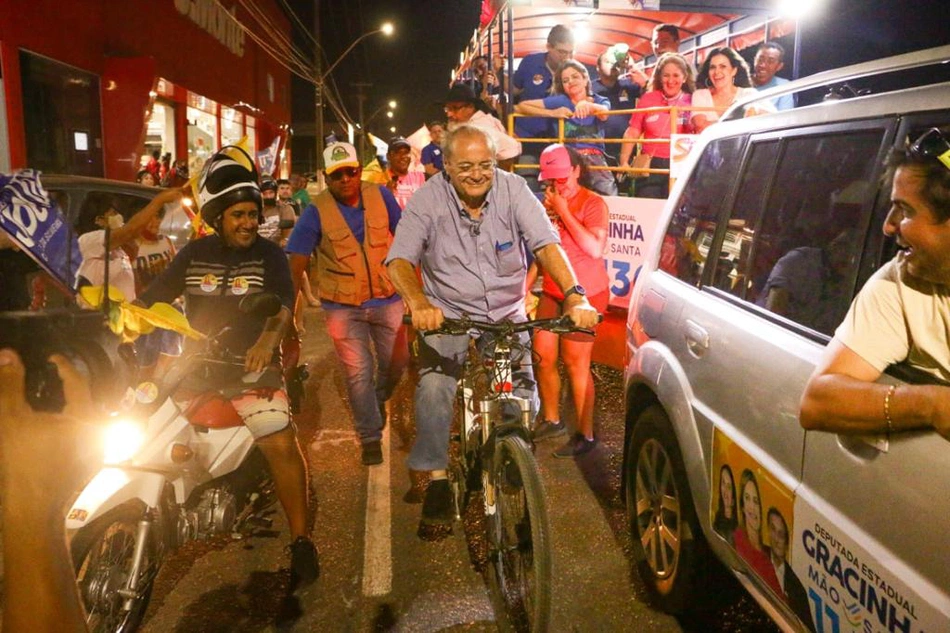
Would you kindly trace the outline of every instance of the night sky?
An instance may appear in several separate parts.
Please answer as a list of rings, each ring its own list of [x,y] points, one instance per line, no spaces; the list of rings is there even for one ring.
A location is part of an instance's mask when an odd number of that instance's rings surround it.
[[[320,0],[322,43],[330,64],[361,34],[378,28],[383,22],[390,21],[395,25],[395,33],[390,37],[380,34],[370,36],[357,45],[333,71],[331,77],[344,101],[347,111],[356,120],[358,116],[358,99],[351,83],[364,82],[373,84],[367,90],[366,117],[392,98],[398,102],[394,124],[399,134],[409,135],[431,117],[442,117],[441,107],[435,104],[446,95],[451,71],[457,64],[459,53],[470,39],[478,23],[480,0],[326,0]],[[314,121],[312,87],[300,80],[294,87],[294,121]],[[291,5],[304,24],[313,25],[313,0],[294,0]],[[370,131],[385,139],[390,136],[384,110],[368,126]],[[324,116],[328,121],[336,117],[328,110]]]

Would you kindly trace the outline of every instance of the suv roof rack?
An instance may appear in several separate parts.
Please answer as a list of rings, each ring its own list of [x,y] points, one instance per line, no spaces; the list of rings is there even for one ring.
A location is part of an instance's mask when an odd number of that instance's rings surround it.
[[[848,98],[870,94],[868,90],[856,89],[851,83],[858,79],[918,71],[925,66],[947,64],[950,70],[950,45],[935,47],[821,72],[763,91],[732,106],[723,116],[721,121],[743,118],[746,106],[753,103],[772,99],[784,95],[795,95],[819,88],[828,89],[830,98]],[[939,79],[929,83],[936,83]]]

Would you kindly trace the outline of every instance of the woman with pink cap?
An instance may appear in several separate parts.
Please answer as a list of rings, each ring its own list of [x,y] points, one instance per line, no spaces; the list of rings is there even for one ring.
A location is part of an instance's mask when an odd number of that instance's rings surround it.
[[[540,180],[545,182],[544,205],[560,234],[561,244],[581,284],[567,291],[585,293],[593,307],[601,313],[606,309],[609,298],[609,283],[604,260],[608,227],[608,209],[603,197],[578,184],[586,169],[584,159],[575,149],[555,143],[544,150],[540,158]],[[559,415],[560,385],[558,358],[562,359],[567,369],[576,413],[576,431],[566,444],[553,453],[555,457],[570,458],[587,453],[596,446],[593,430],[594,383],[589,369],[594,337],[588,334],[576,333],[558,335],[544,330],[539,330],[534,334],[533,345],[537,357],[536,372],[541,403],[541,421],[533,431],[536,441],[565,434],[566,428]],[[542,268],[542,294],[537,310],[537,318],[549,318],[561,315],[564,293]],[[533,265],[528,277],[529,289],[533,284],[536,270]]]

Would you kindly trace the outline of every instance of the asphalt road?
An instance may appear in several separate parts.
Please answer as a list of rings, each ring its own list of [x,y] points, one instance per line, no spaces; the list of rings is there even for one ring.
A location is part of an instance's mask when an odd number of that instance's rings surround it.
[[[302,357],[311,367],[304,412],[298,419],[299,435],[309,461],[315,508],[314,539],[320,551],[321,575],[317,583],[293,596],[288,593],[289,581],[286,522],[278,505],[272,511],[273,525],[239,539],[224,537],[215,541],[190,544],[169,557],[158,578],[144,630],[152,632],[317,631],[497,631],[484,577],[478,571],[477,540],[458,523],[451,536],[435,543],[419,539],[416,532],[421,505],[403,500],[411,485],[405,461],[414,435],[412,402],[413,374],[407,375],[393,399],[384,447],[385,464],[371,468],[361,466],[341,369],[325,330],[322,310],[308,309]],[[579,460],[554,460],[550,454],[560,440],[540,444],[537,451],[548,501],[554,545],[553,631],[746,631],[775,630],[727,576],[709,591],[724,605],[692,621],[679,621],[652,608],[640,580],[632,569],[619,486],[623,435],[619,372],[597,365],[598,400],[597,425],[601,446]]]

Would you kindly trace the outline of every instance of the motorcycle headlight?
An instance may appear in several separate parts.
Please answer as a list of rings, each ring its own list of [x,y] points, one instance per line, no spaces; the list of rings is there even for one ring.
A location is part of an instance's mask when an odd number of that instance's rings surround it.
[[[119,420],[109,425],[106,429],[104,435],[104,463],[109,464],[115,464],[127,461],[136,454],[143,444],[145,439],[145,434],[141,424],[130,420]]]

